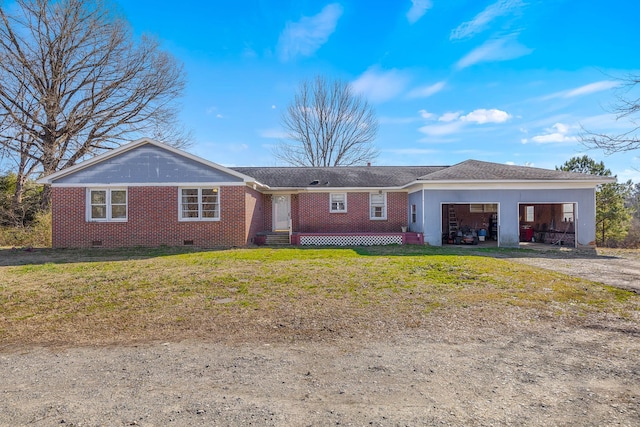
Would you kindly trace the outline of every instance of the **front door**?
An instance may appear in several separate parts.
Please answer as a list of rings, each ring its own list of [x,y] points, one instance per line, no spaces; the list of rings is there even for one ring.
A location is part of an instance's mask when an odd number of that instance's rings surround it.
[[[273,231],[288,231],[289,227],[289,222],[291,215],[291,210],[290,195],[274,195],[272,201],[273,199]]]

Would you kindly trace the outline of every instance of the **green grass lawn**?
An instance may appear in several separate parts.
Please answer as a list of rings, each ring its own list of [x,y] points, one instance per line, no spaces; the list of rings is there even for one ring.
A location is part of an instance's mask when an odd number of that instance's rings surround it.
[[[456,318],[478,316],[497,323],[513,321],[531,322],[541,318],[575,320],[599,313],[627,318],[637,318],[640,306],[639,297],[633,293],[471,252],[453,252],[440,248],[395,246],[347,249],[275,249],[265,248],[195,251],[168,248],[115,250],[39,250],[32,253],[4,250],[0,267],[0,342],[7,345],[60,344],[101,344],[198,338],[221,339],[251,339],[273,337],[284,339],[312,337],[320,333],[351,334],[409,327],[423,327]]]

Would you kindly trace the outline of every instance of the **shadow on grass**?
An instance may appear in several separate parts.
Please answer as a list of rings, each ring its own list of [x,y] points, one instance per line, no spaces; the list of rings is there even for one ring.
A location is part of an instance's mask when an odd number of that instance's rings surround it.
[[[434,255],[480,256],[498,258],[559,258],[614,259],[619,257],[604,255],[599,255],[595,250],[589,249],[578,249],[562,247],[553,247],[543,246],[537,247],[511,248],[488,247],[459,245],[453,246],[444,246],[440,247],[430,246],[411,245],[403,246],[390,245],[388,246],[371,246],[355,247],[351,249],[364,256],[416,256],[423,255],[427,256]]]
[[[0,266],[40,265],[49,263],[58,264],[85,262],[98,262],[123,261],[137,259],[145,259],[168,256],[192,253],[224,250],[229,248],[215,248],[207,249],[192,247],[179,247],[162,246],[150,248],[144,247],[122,248],[116,249],[94,248],[70,249],[35,248],[0,248]]]
[[[444,246],[440,247],[424,245],[387,245],[383,246],[294,246],[268,247],[269,250],[297,250],[301,251],[312,250],[350,250],[362,256],[477,256],[497,258],[562,258],[615,259],[620,257],[608,255],[599,255],[593,250],[589,251],[566,248],[507,248],[470,246]],[[47,263],[62,264],[66,263],[122,261],[136,259],[145,259],[183,254],[205,252],[229,250],[231,248],[212,248],[159,246],[151,248],[147,247],[142,247],[111,249],[99,248],[67,249],[35,248],[10,248],[0,249],[0,266],[38,265]],[[259,247],[254,246],[245,248],[245,250],[255,250]]]

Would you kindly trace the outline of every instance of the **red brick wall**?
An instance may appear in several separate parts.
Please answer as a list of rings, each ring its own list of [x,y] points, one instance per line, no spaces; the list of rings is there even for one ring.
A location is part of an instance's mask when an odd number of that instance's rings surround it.
[[[264,226],[264,196],[259,192],[248,187],[245,187],[245,228],[246,232],[245,239],[246,243],[252,243],[254,238],[258,232],[265,231]]]
[[[273,225],[272,221],[273,221],[272,211],[273,207],[272,200],[272,195],[263,195],[264,204],[263,209],[264,214],[263,217],[263,231],[272,231]]]
[[[387,192],[387,220],[371,220],[369,213],[369,192],[356,193],[350,192],[347,196],[347,213],[330,213],[329,198],[329,193],[302,193],[297,195],[297,210],[294,222],[294,231],[317,233],[324,232],[399,232],[402,226],[406,226],[408,221],[408,195],[404,192]]]
[[[52,228],[53,232],[52,241],[53,247],[91,247],[96,240],[102,242],[102,247],[145,246],[157,246],[161,245],[182,246],[186,240],[191,240],[195,246],[207,247],[244,245],[247,241],[245,213],[245,187],[233,186],[220,188],[221,221],[183,222],[178,220],[178,187],[128,187],[128,222],[86,222],[86,189],[56,187],[52,188]]]

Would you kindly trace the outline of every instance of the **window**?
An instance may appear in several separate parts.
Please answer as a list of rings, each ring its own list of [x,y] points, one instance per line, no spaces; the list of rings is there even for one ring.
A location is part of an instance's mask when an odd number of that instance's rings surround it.
[[[180,201],[179,218],[184,221],[211,220],[219,220],[220,216],[219,195],[219,188],[182,188],[180,191]]]
[[[411,221],[412,223],[416,223],[417,221],[417,208],[416,204],[412,204],[411,207]]]
[[[127,189],[88,189],[88,208],[87,217],[88,221],[127,221]]]
[[[380,220],[381,219],[386,219],[387,215],[386,202],[386,193],[370,193],[370,219]]]
[[[330,193],[330,212],[334,213],[338,213],[347,212],[346,193]]]
[[[573,222],[574,220],[574,205],[571,203],[567,204],[563,204],[563,218],[564,222]]]
[[[471,204],[469,205],[470,211],[470,213],[492,213],[497,212],[497,204]]]
[[[534,206],[525,206],[525,222],[534,222]]]

